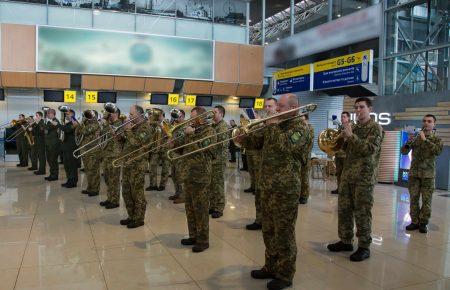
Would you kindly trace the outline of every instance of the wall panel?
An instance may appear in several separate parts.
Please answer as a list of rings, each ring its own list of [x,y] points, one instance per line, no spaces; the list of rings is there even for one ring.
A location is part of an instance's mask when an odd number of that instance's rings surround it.
[[[245,84],[239,84],[237,89],[236,96],[252,96],[259,97],[261,93],[263,85]]]
[[[70,88],[70,75],[68,74],[61,74],[41,73],[37,73],[37,86],[38,88],[51,89],[65,89]]]
[[[239,45],[230,43],[216,42],[215,45],[215,60],[214,77],[215,81],[220,81],[233,83],[237,83],[239,80]]]
[[[147,92],[173,92],[175,81],[174,79],[166,79],[150,78],[146,78],[144,91]]]
[[[213,84],[211,90],[211,94],[215,95],[234,96],[235,96],[237,91],[238,85],[237,83],[227,83],[217,82],[213,82]]]
[[[211,92],[212,82],[206,81],[200,81],[186,80],[185,82],[184,80],[183,93],[200,94],[210,94]]]
[[[113,90],[114,88],[114,77],[112,76],[101,76],[87,75],[83,75],[82,78],[82,89],[103,90]]]
[[[263,62],[264,50],[262,46],[250,45],[239,45],[239,83],[256,84],[263,84],[263,78],[264,66]]]
[[[36,73],[26,72],[2,72],[1,76],[2,78],[2,83],[4,87],[23,88],[35,88],[36,86]]]
[[[35,26],[15,24],[1,24],[1,57],[2,63],[1,67],[3,71],[35,71],[36,47],[36,33]]]
[[[114,84],[114,90],[121,91],[140,91],[140,92],[144,91],[145,82],[145,78],[131,77],[115,77]]]

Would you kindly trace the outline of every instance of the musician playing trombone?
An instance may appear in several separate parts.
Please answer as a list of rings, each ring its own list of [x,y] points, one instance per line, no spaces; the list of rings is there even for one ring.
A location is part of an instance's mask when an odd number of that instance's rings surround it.
[[[441,154],[443,147],[441,139],[434,134],[434,130],[436,122],[436,117],[431,114],[426,114],[422,120],[423,128],[415,137],[411,137],[405,145],[401,149],[401,153],[405,155],[412,151],[412,160],[408,178],[408,186],[410,197],[410,208],[411,224],[405,227],[407,231],[419,230],[422,233],[427,233],[427,226],[431,213],[431,208],[432,194],[435,188],[435,161],[437,156]],[[420,196],[422,199],[422,205],[420,208]]]
[[[45,144],[47,161],[49,165],[50,169],[50,173],[48,177],[44,177],[48,181],[53,181],[58,180],[59,172],[59,168],[58,159],[60,148],[59,130],[58,127],[60,123],[56,116],[56,111],[53,109],[47,109],[47,117],[45,123]]]
[[[75,110],[70,109],[65,113],[64,124],[59,124],[58,127],[64,133],[63,135],[64,137],[62,141],[63,161],[65,173],[66,173],[67,181],[60,186],[68,188],[73,188],[77,186],[78,180],[78,168],[77,159],[73,156],[73,152],[77,147],[75,140],[75,129],[78,123],[75,117]]]
[[[83,113],[83,118],[81,123],[75,125],[76,129],[75,133],[78,139],[81,139],[79,146],[84,148],[81,152],[87,151],[98,144],[91,142],[93,140],[99,137],[100,133],[100,126],[97,117],[96,113],[92,110],[85,110]],[[99,195],[100,185],[100,166],[99,149],[94,149],[96,150],[91,150],[85,154],[83,154],[82,159],[84,167],[84,171],[87,179],[87,185],[86,189],[81,191],[84,194],[91,196],[95,196]],[[90,146],[83,146],[87,144],[90,143]]]
[[[256,134],[252,133],[238,137],[237,141],[247,148],[258,150],[261,157],[260,166],[260,179],[258,184],[260,188],[262,215],[262,228],[264,243],[266,248],[265,255],[265,263],[262,269],[252,271],[251,276],[256,279],[273,279],[266,285],[270,289],[282,289],[290,286],[294,277],[297,251],[295,236],[295,227],[298,210],[298,202],[301,183],[299,173],[305,163],[305,151],[310,138],[309,133],[304,123],[298,116],[299,103],[297,97],[292,94],[281,95],[277,105],[277,112],[280,113],[294,110],[293,112],[265,121],[265,127]]]
[[[174,195],[170,196],[168,200],[173,200],[173,203],[178,204],[185,202],[185,197],[184,190],[183,177],[185,174],[184,165],[182,161],[171,161],[171,176],[175,187],[175,191]],[[181,110],[175,109],[175,113],[171,111],[171,125],[175,126],[185,121],[185,111]],[[183,129],[173,131],[173,137],[176,138],[183,134]]]
[[[31,158],[32,164],[31,170],[35,170],[33,174],[40,175],[44,175],[46,172],[46,166],[45,143],[45,126],[43,116],[43,112],[39,111],[35,113],[34,122],[30,128],[34,137],[35,142],[34,147],[34,153]]]
[[[113,138],[106,143],[102,151],[102,167],[104,171],[104,175],[105,181],[107,188],[107,199],[99,204],[107,209],[111,209],[119,207],[120,201],[120,167],[116,167],[112,166],[112,160],[118,158],[121,152],[122,144],[117,138]],[[103,117],[106,121],[101,133],[102,134],[109,132],[113,134],[115,128],[117,128],[122,125],[122,120],[119,118],[120,114],[120,110],[117,108],[115,112],[111,113],[109,112],[105,112]]]
[[[19,158],[19,164],[17,164],[17,167],[28,167],[28,162],[29,150],[30,150],[28,141],[26,139],[24,133],[26,132],[24,131],[26,124],[27,126],[27,121],[24,114],[19,114],[18,118],[18,122],[13,127],[17,133],[13,133],[15,134],[15,138],[18,156]]]
[[[184,158],[185,174],[184,178],[185,208],[187,219],[189,234],[189,238],[180,240],[182,245],[193,245],[192,252],[201,252],[209,248],[209,189],[211,181],[212,171],[212,161],[216,156],[216,148],[213,147],[198,153],[191,154],[190,156]],[[194,120],[184,129],[184,138],[175,140],[174,144],[175,148],[186,144],[194,143],[183,148],[178,153],[184,155],[200,148],[204,148],[211,144],[216,143],[215,131],[205,118],[199,118],[197,117],[207,112],[203,107],[194,107],[191,111],[190,117]],[[200,142],[192,143],[208,136],[212,136]]]

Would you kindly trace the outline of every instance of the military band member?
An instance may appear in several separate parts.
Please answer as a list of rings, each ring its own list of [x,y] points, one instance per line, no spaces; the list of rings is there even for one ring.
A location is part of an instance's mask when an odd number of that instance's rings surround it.
[[[172,178],[175,188],[175,194],[169,197],[169,200],[173,200],[174,204],[184,203],[185,199],[184,195],[183,176],[185,171],[184,168],[184,164],[182,160],[181,161],[177,160],[172,162],[172,168],[171,170],[172,174]],[[184,110],[180,110],[180,116],[173,120],[173,126],[184,122],[185,118],[185,114]],[[177,130],[173,132],[173,136],[175,139],[179,137],[185,132],[181,130]]]
[[[150,152],[150,172],[149,176],[150,182],[150,186],[146,190],[150,191],[155,190],[160,191],[164,191],[168,180],[169,174],[169,161],[167,157],[167,146],[160,146],[157,152]],[[163,111],[159,109],[153,109],[158,111],[158,113],[150,117],[149,123],[153,138],[152,142],[157,142],[157,146],[167,142],[166,136],[161,124],[165,116]],[[157,181],[157,172],[160,163],[162,166],[161,175],[159,187]]]
[[[255,172],[255,201],[256,217],[255,221],[251,224],[246,225],[246,230],[258,230],[262,229],[262,219],[261,214],[262,216],[261,203],[261,192],[259,183],[261,174],[260,170],[261,164],[261,158],[259,154],[261,152],[256,152],[254,160],[254,164],[257,169]],[[274,98],[267,98],[264,103],[264,111],[261,117],[265,117],[270,116],[276,113],[277,107],[277,100]],[[261,134],[264,132],[261,131],[254,134]]]
[[[100,185],[100,160],[99,155],[100,151],[98,149],[94,149],[87,153],[82,155],[82,159],[84,167],[84,171],[87,181],[87,186],[85,190],[81,190],[83,194],[87,194],[89,196],[95,196],[99,195]],[[77,137],[83,136],[80,145],[80,147],[84,146],[93,140],[98,138],[100,135],[100,126],[94,111],[85,111],[82,122],[76,126],[76,133]],[[94,147],[98,143],[94,143],[90,146],[88,146],[81,152],[83,153],[88,150]]]
[[[15,140],[19,159],[19,164],[17,164],[17,167],[28,167],[28,159],[29,153],[30,147],[29,149],[29,144],[24,134],[24,129],[26,126],[27,122],[24,114],[19,114],[18,121],[16,125],[14,126],[15,132],[17,132]]]
[[[370,114],[372,107],[372,103],[370,99],[363,97],[355,100],[355,110],[357,118],[357,125],[346,124],[342,132],[345,141],[343,149],[346,155],[343,165],[343,170],[340,178],[338,202],[338,232],[340,241],[336,243],[327,245],[328,249],[333,252],[348,251],[353,251],[353,247],[352,242],[354,234],[353,229],[356,222],[356,234],[358,238],[358,249],[350,256],[350,260],[355,262],[362,261],[370,257],[370,252],[369,248],[372,240],[371,236],[373,197],[373,190],[377,180],[377,173],[382,140],[384,135],[381,126],[371,119]]]
[[[342,150],[338,150],[340,151],[336,152],[335,157],[336,174],[337,188],[334,190],[330,192],[333,194],[338,194],[338,190],[340,182],[340,178],[342,173],[344,158],[345,160],[345,152]],[[342,126],[345,126],[350,123],[350,113],[346,111],[345,111],[341,113],[341,122]]]
[[[45,144],[47,161],[49,165],[50,171],[49,177],[44,178],[48,181],[53,181],[58,180],[59,173],[58,154],[59,156],[60,146],[59,129],[58,129],[60,122],[56,117],[56,113],[54,109],[49,109],[47,112],[47,119],[45,123]]]
[[[35,142],[34,147],[34,152],[32,160],[32,167],[35,171],[34,170],[34,174],[39,175],[44,175],[46,172],[46,167],[45,144],[45,126],[42,112],[37,111],[34,118],[35,122],[30,128],[34,137]]]
[[[299,201],[300,204],[306,204],[308,200],[310,194],[309,189],[309,183],[311,167],[311,155],[313,146],[314,138],[314,130],[312,126],[309,122],[309,118],[308,114],[301,116],[306,125],[309,132],[310,139],[307,145],[307,150],[305,151],[306,155],[304,159],[307,162],[302,166],[301,175],[301,189]]]
[[[74,149],[75,151],[77,147],[75,139],[75,128],[78,124],[75,118],[75,113],[73,110],[69,110],[65,115],[65,125],[59,124],[59,129],[64,133],[64,137],[62,141],[63,159],[64,168],[66,173],[67,180],[66,183],[63,183],[62,186],[68,188],[73,188],[77,186],[78,180],[78,172],[77,159],[73,155]]]
[[[121,149],[122,145],[116,137],[107,142],[105,146],[102,150],[103,157],[102,162],[102,167],[104,171],[104,175],[105,181],[107,188],[107,199],[99,204],[107,209],[111,209],[119,207],[120,201],[120,167],[116,168],[112,166],[112,161],[117,158],[118,158],[121,153]],[[116,128],[123,124],[120,118],[120,109],[118,111],[114,113],[110,113],[106,112],[106,123],[102,130],[101,134],[104,134],[108,132],[113,133],[113,128]]]
[[[431,114],[426,114],[422,120],[423,128],[420,132],[417,137],[410,138],[406,144],[401,149],[401,153],[405,155],[412,151],[412,160],[408,180],[408,187],[410,195],[410,208],[411,224],[406,226],[406,230],[411,231],[419,229],[420,233],[427,233],[427,226],[431,213],[432,194],[435,188],[435,161],[437,156],[440,155],[443,149],[443,144],[440,138],[433,133],[436,122],[436,117]],[[420,206],[420,198],[422,198],[422,206]]]
[[[192,252],[201,252],[209,248],[209,191],[212,173],[212,160],[215,156],[216,152],[214,148],[206,150],[181,159],[185,163],[186,175],[184,179],[185,201],[185,205],[189,234],[189,238],[180,240],[182,245],[193,245]],[[211,138],[205,139],[201,144],[197,143],[187,147],[182,150],[182,154],[186,154],[200,148],[203,148],[217,141],[214,130],[211,125],[206,125],[206,119],[195,119],[191,125],[184,128],[185,136],[183,140],[179,140],[175,143],[175,147],[184,144],[193,142],[207,136],[211,136]],[[190,118],[193,118],[207,111],[202,107],[196,107],[191,110]]]
[[[210,212],[212,218],[218,218],[223,216],[223,211],[225,207],[225,171],[226,167],[228,142],[223,142],[221,145],[217,145],[215,149],[217,154],[212,161],[212,177],[209,191],[210,197],[209,214]],[[219,142],[228,139],[228,127],[226,123],[223,119],[225,115],[225,108],[220,105],[214,107],[214,114],[212,127],[218,135],[217,136],[217,141]]]
[[[32,142],[29,142],[29,157],[31,162],[31,166],[27,169],[31,171],[36,171],[37,169],[37,157],[36,148],[35,137],[33,133],[33,127],[35,123],[35,117],[33,116],[29,116],[28,118],[30,121],[29,126],[27,126],[27,132],[26,134],[30,137],[28,138],[32,138]]]
[[[262,134],[252,134],[238,138],[245,147],[251,147],[258,150],[261,157],[259,186],[261,190],[262,220],[262,228],[265,247],[265,266],[261,269],[252,271],[251,276],[256,279],[274,279],[267,284],[268,289],[283,289],[291,285],[295,273],[297,248],[295,238],[295,227],[298,211],[298,201],[301,183],[300,174],[292,174],[300,171],[304,162],[306,148],[309,141],[309,131],[303,121],[299,118],[290,119],[298,113],[294,113],[290,115],[267,121]],[[284,112],[299,107],[298,98],[292,94],[287,94],[280,97],[277,108],[278,112]]]
[[[144,225],[145,213],[147,204],[144,193],[145,173],[147,165],[147,156],[143,156],[123,167],[122,193],[128,214],[128,218],[120,221],[120,224],[125,225],[129,228],[136,228]],[[152,137],[148,123],[144,121],[144,112],[143,108],[137,105],[133,105],[130,109],[129,116],[130,119],[134,119],[132,122],[125,125],[124,140],[124,146],[123,153],[126,154],[139,148],[140,148],[149,143]]]

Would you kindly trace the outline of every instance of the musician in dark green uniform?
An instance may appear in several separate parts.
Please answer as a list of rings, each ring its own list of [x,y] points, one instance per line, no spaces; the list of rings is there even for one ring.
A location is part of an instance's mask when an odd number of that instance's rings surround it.
[[[48,181],[53,181],[58,180],[59,173],[58,154],[59,156],[60,145],[61,141],[59,137],[59,131],[58,127],[60,123],[56,117],[56,113],[54,109],[49,109],[47,113],[47,119],[45,122],[45,149],[48,163],[50,168],[50,172],[49,176],[44,178]]]
[[[15,139],[16,143],[17,151],[19,159],[19,164],[17,164],[17,167],[27,167],[28,165],[29,145],[27,140],[24,134],[24,129],[27,123],[26,122],[25,117],[23,114],[19,114],[19,119],[16,125],[14,126],[15,132],[17,132]]]
[[[75,118],[75,113],[73,110],[69,110],[66,114],[65,119],[65,125],[59,124],[58,128],[64,133],[64,137],[62,141],[63,158],[64,168],[66,173],[67,179],[66,183],[63,183],[62,186],[68,188],[72,188],[77,186],[78,178],[78,168],[77,159],[73,155],[74,151],[77,147],[75,140],[75,127],[79,124]]]
[[[32,167],[35,171],[34,170],[34,174],[39,175],[44,175],[46,172],[45,137],[45,126],[43,118],[43,113],[39,111],[35,113],[35,122],[30,128],[34,137],[34,150],[32,158]]]

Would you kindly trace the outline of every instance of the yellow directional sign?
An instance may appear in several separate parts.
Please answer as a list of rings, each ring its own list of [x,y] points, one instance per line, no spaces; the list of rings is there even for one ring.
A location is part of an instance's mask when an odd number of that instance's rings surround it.
[[[195,106],[196,104],[196,95],[185,95],[185,104],[188,106]]]
[[[88,103],[97,103],[98,99],[98,92],[96,91],[86,91],[85,94],[85,102]]]
[[[67,103],[75,103],[76,101],[76,91],[70,90],[65,90],[64,93],[64,102]]]
[[[254,108],[257,109],[263,109],[264,107],[264,99],[262,98],[257,98],[255,99]]]
[[[168,99],[168,105],[178,105],[179,101],[179,94],[169,94]]]

